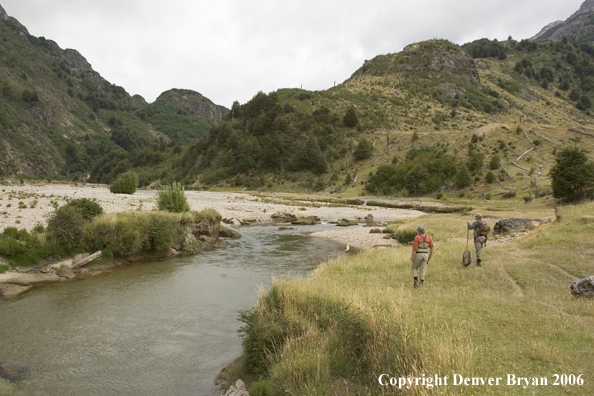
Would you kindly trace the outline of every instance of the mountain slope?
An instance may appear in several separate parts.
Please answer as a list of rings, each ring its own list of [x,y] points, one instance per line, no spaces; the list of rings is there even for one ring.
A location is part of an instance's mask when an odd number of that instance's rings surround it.
[[[594,43],[594,0],[585,0],[581,7],[565,21],[559,21],[551,23],[541,30],[538,34],[531,38],[531,40],[559,40],[565,37],[571,42],[583,43],[581,42]]]
[[[196,92],[182,91],[190,104],[174,100],[176,94],[166,93],[151,106],[139,95],[132,96],[123,88],[110,83],[101,77],[80,53],[71,49],[62,50],[54,41],[30,35],[25,27],[0,8],[0,138],[0,176],[22,174],[54,176],[58,174],[85,179],[95,164],[111,151],[122,149],[127,152],[152,144],[159,138],[192,141],[207,133],[212,123],[218,121],[227,109],[216,105]],[[180,132],[171,128],[181,124]],[[170,107],[161,105],[170,102]],[[176,121],[172,124],[167,122],[172,119]]]

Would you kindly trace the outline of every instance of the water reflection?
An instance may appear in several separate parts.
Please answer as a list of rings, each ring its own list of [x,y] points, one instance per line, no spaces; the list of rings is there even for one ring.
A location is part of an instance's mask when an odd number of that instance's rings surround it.
[[[86,279],[44,286],[0,306],[0,362],[27,367],[28,373],[17,385],[15,395],[201,395],[216,394],[213,380],[218,371],[242,352],[237,330],[242,324],[237,320],[238,310],[248,309],[255,303],[257,285],[269,285],[271,275],[303,275],[322,261],[345,249],[342,245],[327,240],[308,237],[309,233],[328,226],[313,226],[297,227],[293,230],[280,230],[274,225],[241,228],[242,239],[230,241],[230,246],[191,257],[136,264]]]

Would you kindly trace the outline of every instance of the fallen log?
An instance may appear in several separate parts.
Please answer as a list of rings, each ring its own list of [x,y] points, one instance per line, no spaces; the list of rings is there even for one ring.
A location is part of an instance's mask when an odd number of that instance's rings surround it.
[[[536,146],[533,141],[529,138],[525,130],[524,133],[524,134],[527,139],[534,148]]]
[[[512,161],[510,163],[515,166],[528,172],[530,172],[529,170],[519,165]]]
[[[73,264],[71,268],[80,268],[86,265],[92,261],[102,256],[102,251],[98,251],[81,260],[74,264]]]
[[[520,159],[528,153],[534,150],[536,148],[534,147],[530,149],[525,152],[520,156],[518,158],[516,161],[522,160]]]
[[[514,190],[511,188],[509,188],[503,185],[504,184],[499,181],[500,180],[495,179],[496,182],[504,188],[508,190]]]
[[[587,136],[594,137],[594,134],[589,133],[581,131],[577,129],[573,128],[572,128],[568,130],[570,130],[570,131],[585,135]]]
[[[501,167],[509,177],[513,179],[513,177],[511,175],[503,165],[501,165]]]

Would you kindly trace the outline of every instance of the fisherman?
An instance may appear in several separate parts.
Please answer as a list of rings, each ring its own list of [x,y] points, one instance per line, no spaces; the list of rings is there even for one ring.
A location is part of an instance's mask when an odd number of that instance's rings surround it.
[[[481,258],[482,248],[486,245],[487,239],[487,233],[483,228],[487,228],[486,223],[482,220],[483,216],[478,212],[475,216],[475,221],[471,224],[467,221],[467,226],[469,230],[473,230],[474,242],[476,253],[476,265],[480,267],[481,265]]]
[[[433,246],[434,248],[432,238],[425,234],[424,226],[419,226],[417,229],[417,235],[414,240],[411,258],[411,265],[414,281],[413,287],[416,288],[424,285],[425,272],[426,266],[433,254]]]

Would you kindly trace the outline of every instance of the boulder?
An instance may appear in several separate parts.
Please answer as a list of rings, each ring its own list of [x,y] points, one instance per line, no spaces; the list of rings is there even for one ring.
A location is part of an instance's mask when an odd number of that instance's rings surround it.
[[[19,379],[22,375],[22,370],[18,370],[8,366],[5,364],[0,363],[0,378],[3,378],[9,381],[13,382]]]
[[[589,297],[594,297],[594,276],[590,276],[579,281],[574,282],[570,287],[572,294],[576,296]]]
[[[222,227],[221,226],[220,233],[220,237],[235,239],[239,239],[243,236],[240,233],[234,230]]]
[[[383,232],[378,228],[374,228],[370,230],[370,233],[373,234],[380,234]]]
[[[294,214],[283,212],[285,213],[277,212],[270,216],[272,220],[280,222],[290,223],[297,220],[297,218]]]
[[[343,218],[336,224],[337,226],[346,227],[351,226],[358,225],[358,223],[353,221],[348,220]]]
[[[532,219],[512,218],[506,219],[501,219],[494,225],[493,230],[495,234],[501,234],[506,233],[511,231],[522,230],[528,229],[531,222],[536,221]]]
[[[0,283],[0,297],[4,298],[9,299],[16,297],[24,293],[32,288],[33,286],[29,284],[25,283],[19,283],[16,282],[12,283]]]
[[[238,379],[235,385],[235,387],[231,386],[228,391],[223,395],[225,396],[249,396],[249,394],[245,387],[245,383],[240,379]]]

